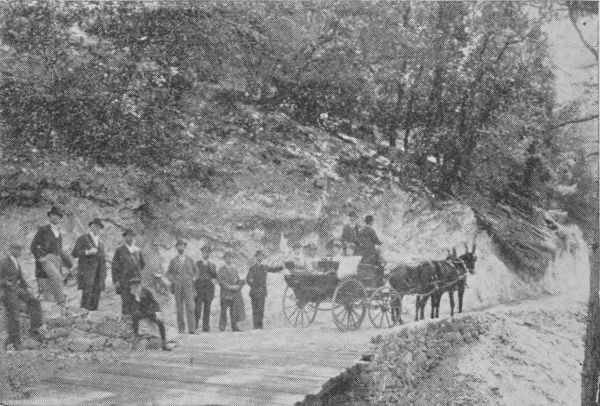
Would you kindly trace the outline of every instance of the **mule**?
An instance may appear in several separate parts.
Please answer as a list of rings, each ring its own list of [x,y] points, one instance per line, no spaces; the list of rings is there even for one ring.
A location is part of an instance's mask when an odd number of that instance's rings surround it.
[[[451,318],[454,314],[454,309],[455,305],[454,298],[454,291],[458,291],[458,313],[462,313],[464,292],[466,288],[466,282],[467,274],[475,274],[475,264],[478,257],[475,255],[476,245],[474,242],[471,252],[465,243],[465,253],[460,256],[457,256],[455,247],[452,253],[450,253],[445,261],[439,263],[439,269],[438,278],[440,290],[436,292],[432,295],[431,313],[433,318],[438,318],[441,299],[444,293],[448,292],[451,311]]]
[[[429,297],[435,289],[438,277],[438,263],[443,261],[427,261],[414,266],[399,265],[391,270],[390,274],[389,282],[393,289],[397,291],[399,295],[397,309],[397,322],[402,323],[400,315],[402,307],[401,302],[405,294],[417,294],[415,309],[415,321],[424,319],[424,310]]]

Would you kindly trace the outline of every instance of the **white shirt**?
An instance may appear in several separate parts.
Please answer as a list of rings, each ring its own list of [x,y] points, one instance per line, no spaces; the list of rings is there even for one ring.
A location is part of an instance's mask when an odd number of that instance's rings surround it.
[[[59,238],[60,234],[61,234],[60,229],[57,225],[51,224],[50,225],[51,229],[56,238]]]
[[[135,245],[130,246],[126,244],[125,245],[131,254],[133,254],[140,251],[139,247],[138,247]]]
[[[9,254],[9,256],[14,263],[17,269],[19,269],[19,264],[16,258]]]
[[[90,234],[89,234],[93,241],[96,247],[98,247],[99,243],[99,236],[97,236],[90,232]]]

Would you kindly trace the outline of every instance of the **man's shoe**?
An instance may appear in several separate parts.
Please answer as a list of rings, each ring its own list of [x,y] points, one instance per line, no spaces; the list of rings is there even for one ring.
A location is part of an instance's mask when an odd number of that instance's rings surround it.
[[[235,332],[241,332],[242,330],[236,326],[234,327],[232,327],[232,331]]]
[[[165,351],[172,351],[172,348],[168,346],[167,342],[165,340],[162,345],[162,350]]]
[[[44,341],[44,337],[40,332],[36,330],[32,330],[31,332],[30,330],[30,337],[35,340],[41,343]]]

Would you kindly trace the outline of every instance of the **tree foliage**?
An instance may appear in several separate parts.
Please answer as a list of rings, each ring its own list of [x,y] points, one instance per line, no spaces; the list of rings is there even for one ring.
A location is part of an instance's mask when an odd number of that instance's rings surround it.
[[[174,158],[185,158],[202,139],[188,136],[185,97],[201,84],[213,85],[228,100],[255,104],[268,109],[287,113],[297,121],[392,146],[390,157],[404,162],[407,176],[423,179],[429,187],[442,193],[492,182],[501,190],[527,185],[527,160],[548,146],[540,132],[554,116],[554,97],[545,34],[525,2],[445,2],[435,3],[372,1],[364,2],[158,2],[154,6],[125,2],[76,3],[22,2],[3,4],[3,23],[0,34],[8,54],[2,58],[2,84],[0,98],[3,119],[12,127],[12,141],[20,150],[60,148],[101,161],[164,165]]]

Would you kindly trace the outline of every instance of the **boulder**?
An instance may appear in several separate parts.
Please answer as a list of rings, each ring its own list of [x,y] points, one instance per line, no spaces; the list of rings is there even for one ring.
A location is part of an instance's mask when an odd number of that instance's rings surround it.
[[[41,345],[42,344],[38,341],[31,338],[25,338],[22,342],[22,344],[23,348],[28,349],[36,349],[40,347]]]
[[[131,349],[131,345],[128,341],[118,338],[112,338],[114,339],[109,339],[107,343],[107,347],[111,348],[117,351],[127,351]]]
[[[91,350],[94,351],[100,351],[104,349],[107,342],[107,337],[103,336],[97,336],[92,338],[91,339]]]
[[[90,339],[82,338],[78,338],[69,342],[68,347],[68,349],[72,352],[85,352],[89,350],[92,346],[92,340]]]
[[[70,330],[69,328],[65,327],[58,327],[60,328],[55,328],[50,330],[47,334],[47,338],[51,340],[55,340],[62,337],[66,337],[69,336]]]

